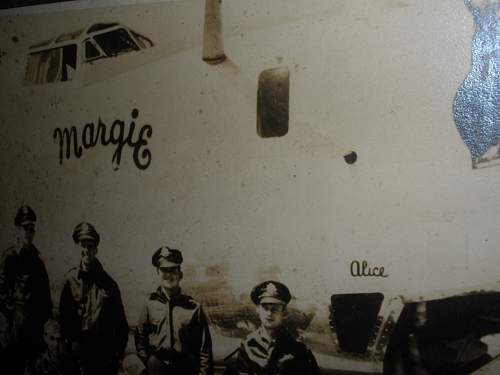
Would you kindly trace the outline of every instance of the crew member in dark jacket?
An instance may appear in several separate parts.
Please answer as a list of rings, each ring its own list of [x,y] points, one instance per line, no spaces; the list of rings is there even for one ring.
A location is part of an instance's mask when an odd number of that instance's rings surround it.
[[[294,339],[283,325],[286,312],[286,306],[292,298],[288,289],[284,284],[273,281],[267,281],[256,286],[251,293],[251,299],[256,304],[261,326],[247,337],[233,355],[237,354],[235,360],[227,359],[226,375],[319,375],[320,371],[312,352],[302,343]]]
[[[135,342],[138,356],[142,359],[147,369],[147,375],[213,375],[213,367],[212,344],[206,317],[200,305],[192,298],[181,293],[180,284],[182,277],[181,265],[183,261],[182,255],[179,250],[162,247],[155,252],[152,258],[152,264],[157,270],[161,284],[155,292],[151,294],[143,309],[138,322],[135,334]]]
[[[81,259],[79,267],[73,268],[68,272],[60,300],[60,316],[64,336],[70,342],[73,355],[79,359],[83,375],[116,375],[123,357],[127,342],[129,330],[119,289],[116,283],[104,270],[101,264],[96,257],[100,236],[92,225],[87,223],[81,223],[74,229],[73,240],[81,248]]]
[[[33,244],[35,232],[36,214],[29,206],[22,206],[18,211],[14,221],[17,233],[16,244],[0,254],[0,310],[7,319],[11,337],[12,352],[16,358],[16,369],[11,369],[10,374],[22,373],[26,362],[35,358],[43,349],[43,326],[50,317],[52,312],[52,305],[48,275],[44,263],[39,256],[39,252]]]

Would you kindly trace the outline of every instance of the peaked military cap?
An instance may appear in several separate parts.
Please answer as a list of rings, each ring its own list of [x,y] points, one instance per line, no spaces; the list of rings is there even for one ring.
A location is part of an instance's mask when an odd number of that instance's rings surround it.
[[[250,296],[255,305],[267,303],[282,304],[287,305],[291,299],[291,295],[289,289],[283,284],[279,282],[273,281],[266,281],[254,287],[252,291]]]
[[[14,222],[16,226],[22,226],[26,225],[33,224],[36,222],[36,215],[32,208],[26,205],[24,205],[19,208],[15,217]]]
[[[182,253],[179,250],[167,247],[168,246],[164,246],[155,251],[152,257],[152,263],[154,267],[177,267],[181,265],[183,261]]]
[[[78,243],[83,240],[94,240],[96,247],[100,241],[100,237],[93,225],[85,222],[82,222],[75,227],[72,237],[75,243]]]

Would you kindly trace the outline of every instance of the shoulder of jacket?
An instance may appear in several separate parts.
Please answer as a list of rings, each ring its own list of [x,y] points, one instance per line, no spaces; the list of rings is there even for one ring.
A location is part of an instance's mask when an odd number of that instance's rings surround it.
[[[184,307],[191,309],[201,309],[201,304],[191,296],[185,294],[181,294],[178,298],[179,298],[179,304],[180,304]]]
[[[158,299],[158,298],[161,294],[161,289],[157,287],[157,288],[151,291],[147,294],[148,298],[148,301],[154,301]]]
[[[0,260],[3,260],[12,255],[16,254],[16,251],[14,246],[11,246],[5,249],[0,252]]]
[[[66,281],[70,281],[74,280],[78,278],[79,268],[80,267],[72,267],[74,268],[70,268],[65,274],[65,279]]]
[[[102,270],[102,281],[103,279],[105,283],[108,288],[111,288],[116,291],[119,291],[118,283],[109,275],[110,274],[103,269]]]
[[[41,256],[39,255],[41,254],[37,247],[33,244],[31,244],[30,247],[33,253],[37,255],[37,256]]]
[[[252,342],[253,342],[256,340],[258,340],[261,335],[258,329],[249,333],[242,341],[242,346],[245,346]]]
[[[155,292],[153,292],[148,295],[146,300],[144,304],[143,303],[143,308],[149,309],[153,307],[158,304],[160,304],[164,305],[165,304],[160,301],[159,301],[157,297],[155,297]]]
[[[101,261],[97,260],[98,264],[98,269],[95,275],[96,279],[95,280],[98,285],[102,288],[108,290],[108,292],[113,293],[119,292],[119,288],[117,283],[116,282],[112,277],[104,268],[100,262]]]
[[[189,295],[185,294],[181,294],[181,296],[180,297],[184,299],[187,302],[202,306],[197,302],[197,300],[196,299]]]
[[[307,355],[309,350],[308,349],[306,345],[302,342],[289,335],[289,336],[286,340],[282,341],[282,345],[283,345],[293,352],[297,354]]]

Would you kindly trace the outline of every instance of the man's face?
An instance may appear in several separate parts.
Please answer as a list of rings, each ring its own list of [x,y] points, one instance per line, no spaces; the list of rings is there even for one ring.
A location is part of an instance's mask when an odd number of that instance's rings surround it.
[[[269,303],[265,303],[257,305],[257,312],[259,316],[261,323],[264,328],[273,329],[279,328],[283,323],[285,316],[286,310],[285,305],[281,304]]]
[[[183,275],[179,267],[158,267],[158,274],[160,278],[161,285],[168,290],[174,290],[178,288]]]
[[[58,358],[60,356],[64,353],[64,340],[59,330],[52,329],[45,333],[44,338],[47,348],[49,352],[54,358]]]
[[[81,264],[83,269],[85,270],[89,270],[89,269],[93,263],[96,257],[97,251],[97,247],[94,241],[85,239],[86,240],[81,240],[78,244],[79,247],[81,252]]]
[[[35,225],[33,224],[25,224],[27,225],[18,226],[17,229],[17,238],[20,246],[28,246],[32,244],[33,242],[34,237],[35,233]]]

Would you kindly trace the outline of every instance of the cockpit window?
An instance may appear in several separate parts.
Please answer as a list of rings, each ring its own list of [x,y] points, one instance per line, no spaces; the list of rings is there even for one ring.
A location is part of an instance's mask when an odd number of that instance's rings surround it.
[[[62,48],[54,48],[56,49],[47,50],[29,54],[25,82],[27,84],[35,84],[59,81],[62,57]]]
[[[29,54],[25,80],[25,85],[36,84],[41,84],[45,83],[70,81],[76,68],[77,54],[77,46],[74,44],[69,44],[61,47],[40,51]]]
[[[135,39],[135,40],[141,49],[145,49],[153,46],[153,42],[148,38],[135,32],[132,30],[130,30],[131,33]]]
[[[86,41],[85,44],[85,56],[86,60],[91,60],[97,58],[101,56],[101,54],[99,51],[91,41]]]
[[[379,293],[366,293],[364,294],[336,294],[331,297],[331,313],[330,318],[331,326],[337,336],[341,351],[357,354],[364,354],[366,351],[374,330],[379,312],[384,298],[383,294]]]
[[[287,68],[275,68],[262,71],[259,76],[257,106],[257,133],[264,138],[284,136],[288,132],[289,126],[289,87],[290,73]]]
[[[133,40],[125,29],[121,28],[119,29],[96,35],[94,35],[94,40],[96,41],[107,56],[113,56],[132,51],[136,51],[140,49]]]

